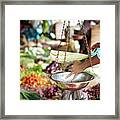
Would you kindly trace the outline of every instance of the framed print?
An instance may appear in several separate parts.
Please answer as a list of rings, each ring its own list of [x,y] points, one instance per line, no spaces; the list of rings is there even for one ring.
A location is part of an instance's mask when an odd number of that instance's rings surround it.
[[[117,0],[113,1],[111,0],[105,1],[74,1],[71,0],[67,1],[3,1],[1,3],[1,79],[1,118],[4,119],[73,119],[119,119],[119,46],[119,13],[120,5]]]

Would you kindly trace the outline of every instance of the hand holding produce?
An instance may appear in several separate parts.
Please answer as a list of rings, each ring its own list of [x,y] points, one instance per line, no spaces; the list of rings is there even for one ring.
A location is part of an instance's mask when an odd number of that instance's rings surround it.
[[[70,77],[73,73],[74,75],[73,79],[75,79],[75,78],[78,74],[82,72],[86,69],[85,64],[80,62],[81,61],[76,60],[76,62],[75,60],[72,66],[72,71],[66,78]]]

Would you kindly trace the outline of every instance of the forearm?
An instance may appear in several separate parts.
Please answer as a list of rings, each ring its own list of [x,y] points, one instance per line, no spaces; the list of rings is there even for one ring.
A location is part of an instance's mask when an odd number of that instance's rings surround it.
[[[96,56],[92,57],[91,58],[92,66],[96,65],[100,63],[100,59]],[[83,61],[84,67],[87,68],[91,66],[90,59],[85,59],[87,60]]]

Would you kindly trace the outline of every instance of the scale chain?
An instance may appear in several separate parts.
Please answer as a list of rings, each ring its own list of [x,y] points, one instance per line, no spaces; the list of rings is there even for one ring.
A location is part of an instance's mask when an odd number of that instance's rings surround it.
[[[66,40],[66,45],[65,54],[63,66],[64,66],[64,71],[66,67],[66,58],[68,47],[70,39],[70,21],[68,21],[68,26],[66,32],[67,30],[66,37],[67,35]]]
[[[59,43],[58,47],[58,51],[56,59],[58,61],[59,52],[59,48],[61,44],[62,37],[64,32],[65,26],[65,21],[64,21],[62,30],[60,43]]]
[[[80,30],[82,27],[83,30],[84,36],[85,34],[84,38],[86,46],[88,52],[89,62],[90,60],[90,65],[92,69],[93,73],[94,72],[92,64],[91,56],[91,52],[88,44],[86,34],[89,29],[89,27],[87,27],[83,24],[81,25],[79,20],[78,19],[79,26],[80,24]]]

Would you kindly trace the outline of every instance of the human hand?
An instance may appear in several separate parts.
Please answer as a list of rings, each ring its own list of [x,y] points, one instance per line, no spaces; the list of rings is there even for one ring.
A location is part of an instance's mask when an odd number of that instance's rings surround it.
[[[97,44],[92,45],[91,49],[92,51],[97,48],[100,48],[100,43],[95,43]]]
[[[74,74],[73,80],[74,78],[75,80],[75,78],[79,73],[83,72],[86,68],[84,62],[81,62],[77,60],[75,61],[74,61],[72,66],[70,67],[72,67],[71,72],[66,78],[67,78]]]

